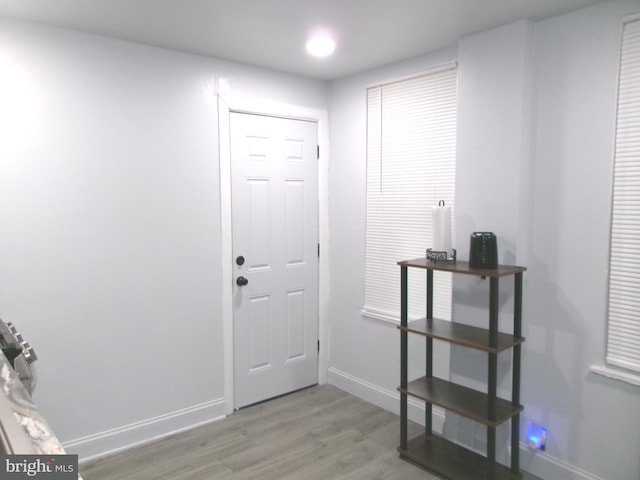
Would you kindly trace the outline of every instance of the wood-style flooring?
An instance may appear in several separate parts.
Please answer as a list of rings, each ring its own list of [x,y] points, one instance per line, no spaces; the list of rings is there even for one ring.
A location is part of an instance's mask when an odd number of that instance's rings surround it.
[[[223,420],[165,438],[159,441],[81,465],[80,472],[85,480],[362,480],[438,480],[436,476],[400,458],[396,450],[399,440],[399,417],[331,386],[325,385],[310,388],[240,410]],[[410,435],[417,434],[422,428],[412,423],[409,428]]]

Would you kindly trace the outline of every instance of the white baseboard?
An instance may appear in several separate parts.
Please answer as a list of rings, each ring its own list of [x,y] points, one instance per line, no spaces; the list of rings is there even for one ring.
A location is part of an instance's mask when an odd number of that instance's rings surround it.
[[[167,436],[218,420],[225,418],[225,399],[222,398],[137,422],[63,443],[63,447],[69,454],[78,454],[80,464],[89,461],[137,446],[149,443]]]
[[[520,448],[520,465],[522,469],[544,480],[605,480],[601,478],[541,451],[533,451],[522,442]],[[396,391],[389,390],[353,376],[330,366],[328,376],[328,383],[386,410],[399,414],[400,394]],[[408,414],[409,419],[419,424],[424,425],[424,403],[409,399]],[[446,414],[444,410],[434,407],[433,420],[433,428],[437,433],[442,434]]]
[[[334,368],[330,366],[328,376],[328,383],[337,387],[351,394],[389,411],[399,415],[400,401],[400,393],[396,390],[394,391],[383,388],[371,383]],[[424,426],[425,408],[424,403],[409,397],[408,404],[408,419]],[[443,430],[445,415],[444,410],[434,406],[433,413],[433,428],[437,433],[441,434]]]
[[[521,468],[537,476],[542,479],[549,480],[604,480],[603,478],[590,473],[541,451],[533,450],[522,443],[520,445],[521,456],[520,461]]]

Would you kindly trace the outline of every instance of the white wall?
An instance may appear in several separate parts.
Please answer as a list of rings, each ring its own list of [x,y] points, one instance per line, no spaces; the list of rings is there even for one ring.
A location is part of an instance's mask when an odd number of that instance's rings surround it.
[[[330,325],[330,355],[329,382],[391,410],[398,410],[397,389],[399,382],[399,335],[395,324],[364,318],[360,313],[364,303],[366,160],[366,87],[378,83],[429,69],[456,60],[457,51],[453,48],[444,51],[399,63],[332,83],[330,95],[330,130],[331,148],[329,190],[330,270],[331,276],[329,312]],[[417,376],[424,363],[424,343],[415,338],[410,338],[410,374]],[[448,358],[446,347],[437,355],[446,359],[436,365],[440,374],[446,374]],[[415,405],[410,408],[411,419],[425,417]]]
[[[68,451],[82,454],[82,458],[225,415],[222,302],[221,247],[217,90],[231,96],[326,110],[327,84],[259,69],[105,38],[0,18],[0,308],[0,317],[17,325],[39,353],[39,383],[34,397]]]
[[[509,265],[529,265],[526,250],[530,228],[529,188],[531,113],[531,76],[533,57],[534,24],[527,21],[522,21],[462,39],[459,43],[459,68],[458,133],[456,175],[456,227],[455,240],[461,260],[469,260],[470,234],[475,231],[491,231],[497,236],[499,263]],[[453,278],[453,319],[488,328],[489,280],[460,275]],[[455,381],[480,390],[486,389],[487,373],[487,355],[481,352],[460,347],[452,347],[450,377]],[[445,429],[446,435],[481,451],[486,449],[486,430],[473,422],[448,414]],[[500,279],[500,331],[513,331],[513,276]],[[511,351],[498,355],[498,393],[505,398],[511,397]],[[500,441],[499,458],[506,462],[509,428],[507,423],[497,430]],[[475,433],[468,439],[470,431]]]
[[[493,230],[498,235],[500,262],[526,265],[524,300],[524,330],[522,402],[525,406],[522,427],[530,419],[550,429],[546,452],[523,451],[521,466],[545,479],[635,480],[640,477],[640,389],[590,373],[590,366],[604,361],[604,346],[609,207],[615,109],[616,77],[621,17],[640,8],[639,1],[614,1],[536,23],[520,22],[460,40],[457,48],[332,83],[330,103],[332,155],[330,172],[331,294],[331,338],[330,381],[377,403],[398,411],[396,388],[399,381],[399,336],[396,329],[362,318],[364,262],[365,85],[416,72],[456,55],[459,62],[460,90],[456,214],[456,242],[461,258],[467,258],[469,235],[474,230]],[[475,311],[475,301],[488,301],[468,284],[457,282],[453,294],[462,300],[453,314],[467,317]],[[484,375],[485,367],[471,369],[457,357],[458,349],[452,349],[451,371],[444,372],[472,382],[475,374]],[[447,416],[447,433],[474,447],[482,447],[483,435],[468,429],[465,439],[460,425],[450,424]],[[501,391],[509,392],[509,356],[500,355]],[[509,285],[504,289],[501,325],[508,329],[511,294]],[[420,349],[410,361],[414,374],[420,375]],[[487,313],[483,310],[478,321],[485,321]]]
[[[640,2],[636,1],[612,2],[545,21],[537,25],[535,49],[534,173],[531,186],[534,203],[530,267],[525,308],[528,343],[525,359],[523,400],[528,407],[524,414],[549,427],[552,434],[546,453],[608,480],[640,479],[640,388],[589,373],[589,366],[603,363],[605,352],[607,267],[616,91],[621,21],[625,14],[640,11]]]

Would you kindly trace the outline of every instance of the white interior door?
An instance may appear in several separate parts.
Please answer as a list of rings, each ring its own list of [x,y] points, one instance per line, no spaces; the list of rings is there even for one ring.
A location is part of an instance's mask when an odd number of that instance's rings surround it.
[[[317,126],[315,122],[232,112],[230,120],[231,151],[234,305],[234,407],[238,408],[318,383],[318,207]]]

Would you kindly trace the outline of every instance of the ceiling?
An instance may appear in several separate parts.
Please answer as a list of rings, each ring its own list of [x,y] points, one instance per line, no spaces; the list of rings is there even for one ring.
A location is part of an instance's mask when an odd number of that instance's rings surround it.
[[[323,80],[332,80],[390,63],[455,45],[460,38],[524,18],[539,20],[579,8],[603,2],[603,0],[0,0],[0,15],[18,18],[196,54],[259,66]],[[305,51],[306,38],[316,29],[329,30],[337,40],[337,50],[330,58],[311,58]]]

